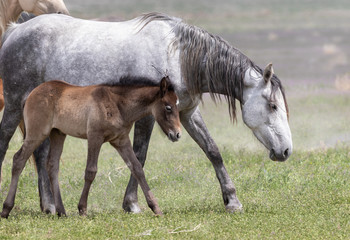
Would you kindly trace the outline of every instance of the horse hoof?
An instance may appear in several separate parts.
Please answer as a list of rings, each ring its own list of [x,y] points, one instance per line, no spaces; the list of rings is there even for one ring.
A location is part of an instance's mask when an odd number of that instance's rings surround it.
[[[125,212],[134,213],[141,213],[141,210],[137,203],[130,203],[128,206],[124,205],[123,208]]]
[[[238,204],[240,205],[229,205],[225,206],[227,212],[232,213],[239,213],[243,212],[243,208],[242,204]]]
[[[43,212],[47,214],[51,214],[54,215],[56,214],[56,210],[55,206],[50,204],[50,205],[44,208],[43,207]]]

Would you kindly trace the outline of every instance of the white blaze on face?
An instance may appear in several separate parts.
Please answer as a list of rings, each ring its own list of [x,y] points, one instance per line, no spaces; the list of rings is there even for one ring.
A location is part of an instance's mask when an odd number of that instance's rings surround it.
[[[242,104],[242,113],[244,122],[253,132],[257,138],[266,148],[270,150],[270,157],[274,160],[286,160],[292,152],[292,141],[291,134],[288,122],[287,113],[283,96],[281,90],[279,89],[274,93],[274,98],[271,98],[271,79],[273,75],[272,65],[268,65],[264,72],[264,77],[255,70],[251,68],[246,71],[244,80],[244,84]]]

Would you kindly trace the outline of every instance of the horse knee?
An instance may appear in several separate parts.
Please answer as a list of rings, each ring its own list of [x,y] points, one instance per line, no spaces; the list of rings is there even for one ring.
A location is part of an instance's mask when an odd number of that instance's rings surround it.
[[[23,168],[25,164],[26,160],[26,159],[23,158],[22,152],[22,148],[14,155],[13,159],[12,174],[13,175],[19,174],[19,173]]]
[[[90,170],[86,170],[85,173],[85,181],[92,182],[94,179],[96,175],[97,171],[97,169],[88,169]]]

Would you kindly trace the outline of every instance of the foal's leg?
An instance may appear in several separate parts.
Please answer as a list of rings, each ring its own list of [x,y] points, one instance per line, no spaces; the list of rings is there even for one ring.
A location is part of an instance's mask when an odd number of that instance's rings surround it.
[[[7,218],[14,205],[15,197],[18,183],[19,177],[24,167],[27,160],[31,155],[36,147],[41,143],[41,140],[35,140],[31,141],[24,141],[24,143],[20,150],[14,155],[13,161],[12,172],[12,176],[10,185],[9,192],[4,202],[1,217],[6,218]]]
[[[33,152],[36,167],[38,175],[38,185],[40,204],[41,211],[54,214],[55,212],[55,208],[54,201],[51,190],[50,189],[50,184],[48,176],[46,169],[46,164],[50,143],[48,139],[47,139]],[[20,128],[23,135],[25,135],[25,128],[24,123],[22,120],[19,125]]]
[[[135,123],[134,132],[134,138],[133,149],[139,161],[143,167],[145,162],[149,143],[151,135],[155,120],[152,115],[150,115],[140,120]],[[137,180],[131,175],[125,194],[123,204],[123,209],[128,212],[132,212],[136,213],[141,212],[141,210],[138,204],[137,190],[138,186]]]
[[[154,196],[150,189],[145,177],[145,175],[141,164],[136,157],[136,156],[131,146],[130,140],[128,139],[126,143],[122,146],[120,146],[115,143],[111,142],[112,146],[114,146],[117,150],[130,170],[133,176],[137,181],[139,183],[144,194],[148,205],[156,215],[162,215],[162,213]]]
[[[86,215],[87,213],[87,203],[89,191],[92,183],[96,175],[97,171],[98,156],[99,156],[100,149],[103,143],[103,139],[100,137],[91,135],[88,139],[88,152],[87,163],[85,173],[85,182],[84,186],[78,206],[79,214],[82,215]]]
[[[211,137],[206,127],[201,115],[198,106],[194,111],[186,112],[180,112],[180,118],[181,122],[184,127],[190,135],[202,149],[205,153],[211,162],[214,168],[221,187],[224,203],[227,211],[234,212],[242,209],[242,206],[238,199],[236,195],[236,190],[233,183],[230,178],[224,166],[222,157],[219,151],[217,146],[214,141]]]
[[[47,165],[47,171],[48,171],[51,184],[51,188],[54,196],[56,211],[59,216],[66,215],[66,213],[62,200],[60,191],[58,178],[59,170],[59,166],[60,156],[61,156],[66,135],[56,129],[53,129],[50,134],[50,150]]]

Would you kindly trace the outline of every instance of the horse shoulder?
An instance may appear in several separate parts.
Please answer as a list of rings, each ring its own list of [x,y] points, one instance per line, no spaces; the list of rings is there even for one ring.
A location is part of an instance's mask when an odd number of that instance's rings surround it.
[[[94,90],[91,92],[91,96],[94,102],[94,105],[98,107],[98,113],[101,120],[104,119],[105,121],[113,123],[116,120],[120,118],[120,114],[117,102],[118,102],[118,96],[117,96],[110,91],[110,87],[106,86],[96,86]]]

